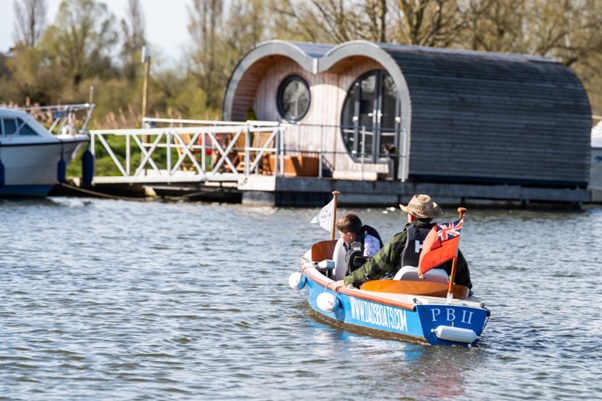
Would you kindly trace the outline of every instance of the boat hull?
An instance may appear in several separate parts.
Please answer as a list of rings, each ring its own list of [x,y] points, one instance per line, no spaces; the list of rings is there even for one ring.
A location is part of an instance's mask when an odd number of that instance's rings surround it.
[[[489,312],[476,298],[464,300],[455,299],[448,303],[446,298],[408,294],[394,294],[343,288],[336,291],[332,290],[334,282],[313,267],[307,267],[302,270],[303,282],[307,287],[309,304],[318,313],[328,318],[344,324],[376,330],[409,338],[419,342],[424,342],[434,345],[476,345],[488,320]],[[336,299],[336,305],[333,311],[325,311],[321,306],[318,298],[324,293],[332,294]]]
[[[59,161],[64,160],[65,166],[72,160],[75,155],[88,141],[86,135],[68,139],[34,143],[10,144],[0,143],[0,161],[3,167],[3,180],[0,180],[0,197],[45,197],[57,182],[59,175]]]

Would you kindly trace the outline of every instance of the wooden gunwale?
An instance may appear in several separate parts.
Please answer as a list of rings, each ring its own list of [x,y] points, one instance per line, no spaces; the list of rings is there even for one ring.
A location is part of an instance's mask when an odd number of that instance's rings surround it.
[[[448,290],[448,284],[444,283],[421,280],[374,280],[365,283],[361,286],[361,290],[368,291],[401,294],[407,294],[419,296],[426,296],[446,298]],[[469,295],[469,288],[456,284],[454,284],[453,295],[455,299],[467,299]]]
[[[352,289],[344,287],[340,288],[335,292],[362,299],[369,301],[376,302],[412,311],[416,311],[416,304],[402,301],[400,298],[414,297],[420,300],[424,300],[430,304],[447,304],[446,297],[426,294],[421,294],[398,292],[386,292],[376,291],[368,286],[369,289],[364,288],[360,289]],[[469,296],[460,297],[469,289],[457,285],[454,287],[462,287],[454,292],[454,297],[452,301],[452,305],[461,305],[478,308],[482,304],[476,298]],[[313,266],[302,266],[302,270],[311,280],[324,287],[329,288],[335,282],[327,278],[322,274]],[[438,285],[443,285],[446,291],[447,285],[440,283],[431,283]],[[377,282],[386,280],[377,280]],[[458,295],[455,294],[458,290]]]
[[[415,312],[416,305],[411,303],[401,301],[387,297],[380,296],[373,293],[367,293],[357,289],[351,289],[343,287],[335,291],[353,297],[397,307]],[[328,288],[329,285],[333,285],[334,281],[327,279],[324,275],[317,271],[316,267],[310,266],[312,267],[303,266],[302,269],[303,273],[310,277],[313,281],[322,286]],[[330,289],[334,291],[331,287]]]

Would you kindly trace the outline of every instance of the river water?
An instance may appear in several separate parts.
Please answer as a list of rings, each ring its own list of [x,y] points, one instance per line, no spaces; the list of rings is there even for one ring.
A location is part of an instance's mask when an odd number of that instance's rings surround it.
[[[493,311],[478,347],[434,347],[337,328],[319,320],[306,303],[306,292],[289,289],[287,278],[312,242],[329,238],[329,233],[308,222],[319,210],[188,203],[137,202],[75,198],[51,198],[44,200],[0,200],[0,400],[428,400],[598,400],[602,391],[602,300],[601,279],[602,208],[571,211],[468,210],[460,246],[470,265],[475,294]],[[399,210],[355,209],[366,223],[377,228],[385,240],[401,229],[404,218]],[[452,220],[454,213],[448,212],[444,218]]]

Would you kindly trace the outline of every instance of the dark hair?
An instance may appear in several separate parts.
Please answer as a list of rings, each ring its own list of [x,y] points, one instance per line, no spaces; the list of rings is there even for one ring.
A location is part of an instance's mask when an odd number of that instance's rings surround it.
[[[335,226],[340,231],[344,233],[352,232],[353,233],[359,234],[363,225],[361,219],[354,213],[347,213],[347,214],[338,219]]]

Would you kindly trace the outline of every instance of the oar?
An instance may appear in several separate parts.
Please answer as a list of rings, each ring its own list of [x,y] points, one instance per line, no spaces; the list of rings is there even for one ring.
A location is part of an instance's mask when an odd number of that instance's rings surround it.
[[[454,283],[457,267],[457,262],[459,247],[460,237],[458,240],[458,245],[456,251],[456,256],[452,260],[452,267],[450,276],[449,280],[447,298],[447,303],[450,304],[453,298]],[[466,214],[467,209],[463,207],[459,207],[458,209],[459,220]]]

